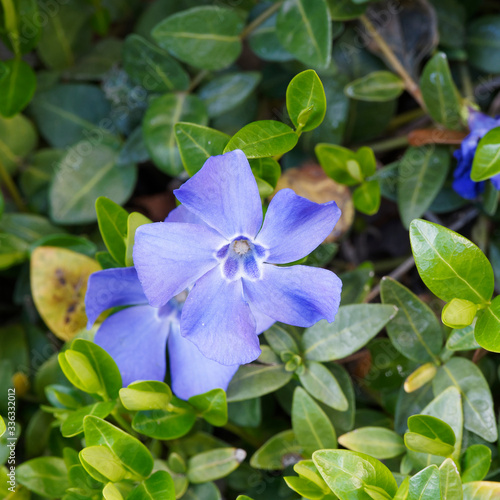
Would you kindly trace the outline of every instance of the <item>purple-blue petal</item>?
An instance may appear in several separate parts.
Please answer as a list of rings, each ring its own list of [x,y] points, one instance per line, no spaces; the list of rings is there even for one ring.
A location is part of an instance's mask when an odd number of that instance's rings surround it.
[[[171,329],[168,340],[168,349],[172,389],[175,395],[180,398],[186,400],[191,397],[218,388],[226,390],[230,381],[239,367],[239,365],[228,366],[220,364],[205,357],[199,350],[193,342],[181,336],[180,332],[179,325],[173,323]]]
[[[333,229],[340,217],[341,212],[334,201],[323,204],[318,204],[295,194],[292,189],[281,189],[273,198],[269,206],[263,226],[256,239],[256,243],[268,249],[267,263],[286,264],[300,259],[306,256],[325,240]]]
[[[228,281],[223,278],[219,266],[198,280],[188,296],[184,305],[181,318],[181,335],[194,343],[205,357],[225,365],[245,364],[255,360],[260,354],[260,350],[255,321],[248,304],[244,299],[241,280]]]
[[[208,227],[195,224],[158,222],[141,226],[137,229],[133,253],[134,263],[145,294],[152,306],[159,307],[167,303],[170,299],[190,286],[218,263],[216,256],[217,250],[227,243],[220,235]]]
[[[87,314],[88,322],[87,328],[91,328],[98,317],[102,312],[112,307],[131,305],[146,304],[148,301],[145,295],[135,269],[132,267],[123,268],[109,269],[96,272],[89,277],[85,300],[86,316]]]
[[[338,310],[342,285],[341,280],[331,271],[324,269],[297,265],[289,267],[279,267],[264,263],[262,279],[255,281],[243,280],[245,297],[250,302],[266,315],[280,322],[307,328],[323,318],[332,323]]]
[[[164,222],[179,222],[197,224],[205,225],[202,219],[189,210],[183,205],[180,205],[170,212]]]
[[[236,150],[223,155],[210,157],[205,163],[201,170],[174,192],[178,200],[191,212],[198,216],[207,224],[229,239],[242,235],[254,238],[262,223],[262,207],[257,184],[245,155],[242,151]]]
[[[272,326],[276,321],[263,313],[252,303],[249,303],[250,307],[256,323],[256,330],[257,334],[261,334]]]
[[[109,317],[103,322],[95,336],[94,342],[108,352],[116,363],[122,376],[124,387],[137,380],[164,380],[166,371],[166,342],[170,327],[170,321],[161,320],[158,315],[158,310],[148,305],[142,305],[128,308],[118,312]]]

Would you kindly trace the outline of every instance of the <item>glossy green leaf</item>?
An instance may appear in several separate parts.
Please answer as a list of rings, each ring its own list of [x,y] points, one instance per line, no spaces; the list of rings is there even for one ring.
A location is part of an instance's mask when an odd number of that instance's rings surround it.
[[[322,500],[325,495],[325,491],[313,482],[305,478],[294,476],[289,476],[283,478],[288,486],[290,488],[297,493],[302,497],[312,500]]]
[[[315,68],[326,68],[330,62],[331,56],[331,40],[332,36],[330,16],[327,5],[325,0],[318,0],[314,2],[308,2],[304,0],[285,0],[278,14],[276,26],[276,34],[283,47],[292,54],[300,61]]]
[[[146,146],[155,164],[161,170],[173,176],[178,175],[182,170],[182,162],[175,139],[174,125],[180,121],[191,122],[206,125],[208,120],[204,104],[198,97],[192,95],[178,94],[166,94],[152,101],[144,117],[143,124],[143,133]]]
[[[348,84],[344,90],[347,96],[354,99],[373,102],[380,102],[392,100],[398,98],[405,89],[405,84],[398,76],[388,71],[375,71]]]
[[[442,348],[442,331],[434,312],[414,294],[407,288],[391,278],[385,276],[381,283],[381,296],[383,304],[393,304],[398,310],[396,315],[387,325],[387,332],[395,348],[408,358],[421,363],[435,361]]]
[[[366,4],[354,3],[353,0],[327,0],[327,2],[332,19],[342,21],[344,21],[358,18],[365,12],[366,8]]]
[[[476,481],[480,481],[485,478],[490,468],[492,454],[491,449],[486,446],[481,444],[469,446],[465,452],[461,460],[462,472],[462,479],[463,483],[467,483]]]
[[[381,196],[380,185],[378,180],[365,181],[353,191],[353,200],[355,208],[361,212],[369,215],[373,215],[378,212],[381,201]]]
[[[221,389],[214,389],[205,393],[190,397],[188,401],[193,407],[197,409],[205,420],[212,425],[217,426],[223,426],[227,423],[228,417],[228,412],[226,398],[226,393]]]
[[[62,458],[54,457],[39,457],[20,464],[16,469],[16,478],[19,483],[35,493],[45,497],[54,498],[59,498],[63,496],[66,490],[70,486],[68,480],[66,467]]]
[[[162,470],[158,470],[147,479],[140,484],[127,496],[127,500],[149,500],[159,498],[163,500],[175,500],[176,496],[175,494],[174,481],[168,472]]]
[[[435,417],[428,415],[414,415],[408,419],[408,424],[409,432],[405,433],[404,440],[406,447],[413,451],[447,457],[453,454],[455,447],[456,438],[453,429],[445,422]]]
[[[378,459],[384,459],[393,458],[402,455],[406,451],[403,439],[400,435],[393,431],[382,427],[360,427],[346,434],[341,435],[338,439],[340,444],[344,447],[353,451],[364,453]]]
[[[299,354],[299,348],[296,342],[292,336],[288,333],[284,327],[278,324],[273,324],[264,334],[266,340],[273,350],[279,355],[286,352],[295,354]]]
[[[113,483],[109,482],[102,490],[102,494],[104,498],[104,500],[123,500],[123,497],[120,491]]]
[[[12,118],[4,118],[0,115],[0,160],[8,172],[12,173],[22,161],[35,147],[37,143],[37,133],[32,123],[27,118],[22,115],[17,115]]]
[[[408,500],[436,500],[441,498],[440,479],[440,475],[439,470],[436,465],[430,465],[410,478],[409,485]]]
[[[470,350],[474,350],[480,348],[480,345],[476,342],[475,337],[474,326],[471,325],[461,329],[452,330],[452,331],[446,343],[446,348],[453,351]]]
[[[292,149],[297,144],[298,138],[297,134],[286,124],[273,120],[263,120],[253,122],[245,126],[233,136],[225,147],[224,152],[232,151],[236,149],[241,149],[248,158],[260,158],[272,156],[281,155]]]
[[[462,483],[459,472],[455,463],[451,458],[447,458],[441,465],[439,469],[441,498],[443,500],[462,500],[463,496]]]
[[[189,85],[189,76],[180,64],[165,51],[157,47],[144,38],[135,34],[131,34],[126,39],[123,48],[123,66],[133,82],[141,86],[149,92],[160,93],[164,93],[177,90],[186,90]]]
[[[400,485],[395,496],[394,495],[394,500],[407,500],[409,488],[409,482],[410,478],[408,476]]]
[[[50,207],[52,219],[61,224],[82,224],[96,221],[94,205],[96,199],[103,195],[120,205],[128,199],[136,182],[137,170],[135,164],[117,166],[118,150],[113,146],[102,144],[95,147],[86,142],[81,142],[69,150],[60,163],[52,183],[50,191]],[[89,153],[84,156],[78,156],[80,146]],[[77,160],[75,163],[75,155],[77,155]]]
[[[408,148],[399,163],[398,172],[398,206],[403,224],[408,227],[413,219],[421,217],[427,210],[441,189],[447,176],[450,163],[450,156],[448,148],[441,146],[430,145],[432,146],[414,147]]]
[[[496,500],[500,494],[500,483],[498,482],[478,481],[480,482],[473,482],[465,484],[463,488],[463,500]]]
[[[275,391],[289,382],[293,374],[285,370],[284,365],[271,365],[249,364],[240,367],[229,384],[227,392],[227,398],[228,402],[241,401],[258,397]]]
[[[292,425],[297,441],[302,447],[305,454],[310,455],[315,451],[321,449],[337,448],[337,440],[335,430],[327,416],[316,402],[308,394],[303,388],[297,387],[294,392],[292,408]]]
[[[369,500],[373,498],[364,490],[364,486],[377,486],[393,497],[397,490],[397,483],[388,468],[377,460],[366,454],[345,450],[321,450],[313,453],[313,460],[323,478],[334,493],[344,500]]]
[[[244,450],[235,448],[221,448],[198,454],[190,458],[187,465],[188,469],[187,476],[190,482],[196,484],[216,480],[226,476],[236,469],[245,458],[247,453]]]
[[[296,128],[305,131],[313,130],[321,124],[325,116],[326,110],[326,97],[322,83],[317,74],[314,70],[306,70],[295,76],[288,85],[286,95],[286,104],[288,113],[292,122]]]
[[[74,155],[78,158],[89,153],[90,149],[100,146],[104,138],[114,131],[114,123],[108,118],[110,107],[103,91],[96,86],[87,84],[59,84],[38,92],[31,105],[30,109],[41,133],[50,145],[57,148],[63,148],[73,145],[79,141],[87,139],[88,144],[80,147]]]
[[[115,405],[115,401],[109,401],[105,402],[98,402],[78,409],[73,412],[71,412],[61,425],[61,434],[65,437],[72,437],[84,432],[83,424],[84,418],[88,415],[92,415],[96,417],[104,419],[111,413]]]
[[[442,52],[438,52],[428,61],[423,70],[420,80],[420,87],[423,99],[430,115],[434,120],[450,129],[455,130],[462,128],[461,118],[460,114],[462,103],[462,99],[454,83],[448,63],[446,55]]]
[[[212,6],[202,6],[182,11],[171,16],[159,23],[152,31],[152,36],[160,46],[182,61],[199,68],[214,70],[225,68],[235,61],[240,54],[242,47],[239,35],[244,25],[243,21],[234,10],[222,7]]]
[[[128,212],[119,205],[106,197],[102,196],[95,201],[95,208],[100,232],[103,240],[109,252],[118,263],[125,265],[126,242],[127,232],[127,226]]]
[[[422,220],[414,220],[410,226],[410,239],[417,268],[422,279],[429,289],[442,300],[449,301],[454,298],[460,298],[476,303],[488,302],[493,292],[494,280],[491,264],[479,248],[470,241],[457,233],[439,225]]]
[[[479,368],[473,363],[467,359],[463,358],[453,358],[445,364],[441,366],[433,382],[433,386],[435,394],[439,394],[446,388],[452,386],[456,387],[461,393],[463,400],[464,422],[465,428],[477,434],[487,441],[492,442],[496,441],[497,437],[497,427],[493,407],[491,392],[485,379]]]
[[[500,154],[500,126],[487,132],[480,140],[474,155],[471,173],[471,179],[476,182],[482,181],[490,178],[496,175],[500,172],[499,162]]]
[[[122,479],[127,479],[140,480],[149,476],[153,467],[153,459],[147,448],[138,440],[122,430],[103,420],[93,416],[87,416],[84,420],[84,424],[85,442],[88,447],[108,450],[112,459],[112,465],[114,470],[120,468],[124,471]],[[95,467],[94,456],[81,452],[84,459],[90,467]],[[87,471],[92,475],[92,471],[83,463]],[[105,471],[97,469],[102,475],[106,476]]]
[[[471,325],[476,315],[478,307],[477,305],[467,300],[454,298],[445,305],[442,311],[442,320],[444,324],[452,328],[462,328]]]
[[[333,323],[329,323],[324,320],[317,323],[305,331],[302,341],[305,359],[319,361],[328,361],[340,359],[348,356],[357,351],[365,345],[392,319],[396,316],[397,310],[394,306],[375,304],[359,304],[353,305],[341,306]]]
[[[176,140],[183,166],[191,177],[198,172],[209,157],[222,154],[223,150],[230,139],[230,136],[212,128],[185,122],[177,122],[174,127],[174,135]]]
[[[337,380],[331,371],[327,369],[324,365],[315,361],[309,361],[303,370],[298,373],[300,382],[307,391],[318,400],[338,411],[344,411],[348,409],[348,402]]]
[[[298,442],[292,430],[288,430],[276,434],[272,437],[253,454],[250,460],[250,466],[257,469],[270,470],[283,470],[288,464],[288,459],[292,456],[302,454],[302,448]]]
[[[489,15],[480,17],[473,20],[469,25],[467,31],[466,44],[466,48],[470,64],[482,71],[489,73],[498,73],[500,70],[500,56],[498,51],[500,47],[500,15]]]
[[[120,400],[125,408],[132,411],[149,410],[161,410],[166,409],[172,398],[172,393],[169,387],[163,382],[151,380],[153,381],[138,381],[131,384],[126,388],[122,388],[119,392]]]
[[[17,114],[25,108],[31,100],[34,94],[36,87],[36,75],[32,68],[24,61],[20,59],[16,59],[3,62],[8,71],[5,77],[0,80],[0,115],[9,118]]]

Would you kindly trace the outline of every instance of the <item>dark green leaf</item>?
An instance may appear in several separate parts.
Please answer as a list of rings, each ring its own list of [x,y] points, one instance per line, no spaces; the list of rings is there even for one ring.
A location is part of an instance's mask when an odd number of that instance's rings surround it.
[[[462,472],[462,481],[466,483],[474,481],[481,481],[487,474],[490,467],[492,454],[491,449],[486,446],[481,444],[469,446],[467,449],[461,460]]]
[[[334,20],[344,21],[358,18],[364,13],[366,9],[366,4],[356,3],[352,0],[327,0],[328,5],[331,16]]]
[[[487,73],[496,73],[500,72],[500,15],[489,15],[474,19],[470,24],[467,31],[466,46],[469,62],[478,69]]]
[[[254,468],[268,470],[283,470],[288,464],[290,459],[302,453],[302,448],[298,442],[292,430],[288,430],[276,434],[272,437],[251,456],[250,465]]]
[[[354,81],[347,85],[344,90],[347,96],[354,99],[373,102],[380,102],[389,101],[398,98],[405,89],[405,84],[398,76],[388,71],[376,71]]]
[[[28,119],[21,115],[17,115],[12,118],[7,119],[0,116],[0,160],[9,173],[12,173],[26,156],[35,148],[37,141],[37,134],[33,125]]]
[[[27,63],[20,59],[16,59],[3,62],[8,71],[7,75],[0,80],[0,114],[6,117],[12,117],[24,109],[32,99],[36,88],[36,76],[34,71]]]

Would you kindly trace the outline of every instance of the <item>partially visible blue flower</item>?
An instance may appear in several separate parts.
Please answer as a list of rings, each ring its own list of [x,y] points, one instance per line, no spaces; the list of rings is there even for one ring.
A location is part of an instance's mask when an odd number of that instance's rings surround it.
[[[493,128],[500,126],[500,118],[493,118],[480,112],[470,109],[468,121],[470,132],[462,142],[460,148],[455,151],[454,155],[457,160],[457,166],[454,172],[453,188],[462,197],[468,199],[475,199],[485,190],[485,182],[474,182],[470,177],[474,156],[479,142],[483,136]],[[500,174],[490,179],[497,190],[500,190]]]
[[[340,210],[334,202],[320,205],[298,196],[290,189],[281,190],[271,200],[263,226],[262,206],[256,182],[244,153],[239,150],[209,158],[200,171],[174,192],[185,209],[201,219],[205,224],[174,222],[143,225],[137,230],[134,248],[134,262],[145,293],[152,307],[161,307],[183,290],[192,286],[181,315],[181,335],[195,344],[206,357],[226,365],[242,364],[255,360],[260,354],[258,334],[275,320],[307,328],[323,318],[333,322],[340,302],[341,280],[329,270],[304,266],[277,267],[305,257],[325,239],[340,217]]]

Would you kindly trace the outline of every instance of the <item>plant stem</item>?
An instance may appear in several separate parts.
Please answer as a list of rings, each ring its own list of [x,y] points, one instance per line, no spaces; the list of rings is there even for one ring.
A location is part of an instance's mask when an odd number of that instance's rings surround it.
[[[4,183],[12,198],[19,211],[23,212],[27,212],[26,206],[15,184],[3,163],[0,160],[0,180]]]
[[[362,15],[360,19],[370,35],[375,41],[383,54],[393,68],[404,81],[406,89],[414,98],[423,110],[427,110],[419,87],[406,70],[387,43],[384,38],[380,35],[375,27],[366,15]]]
[[[277,2],[270,7],[261,14],[245,27],[245,29],[241,32],[240,37],[241,40],[245,39],[248,35],[275,13],[281,6],[283,2]]]
[[[402,126],[412,121],[427,115],[426,114],[425,111],[420,108],[415,108],[400,114],[393,118],[388,125],[387,130],[397,130]]]
[[[406,147],[409,143],[407,136],[399,136],[377,142],[367,145],[369,147],[376,153],[381,153],[398,149]]]

